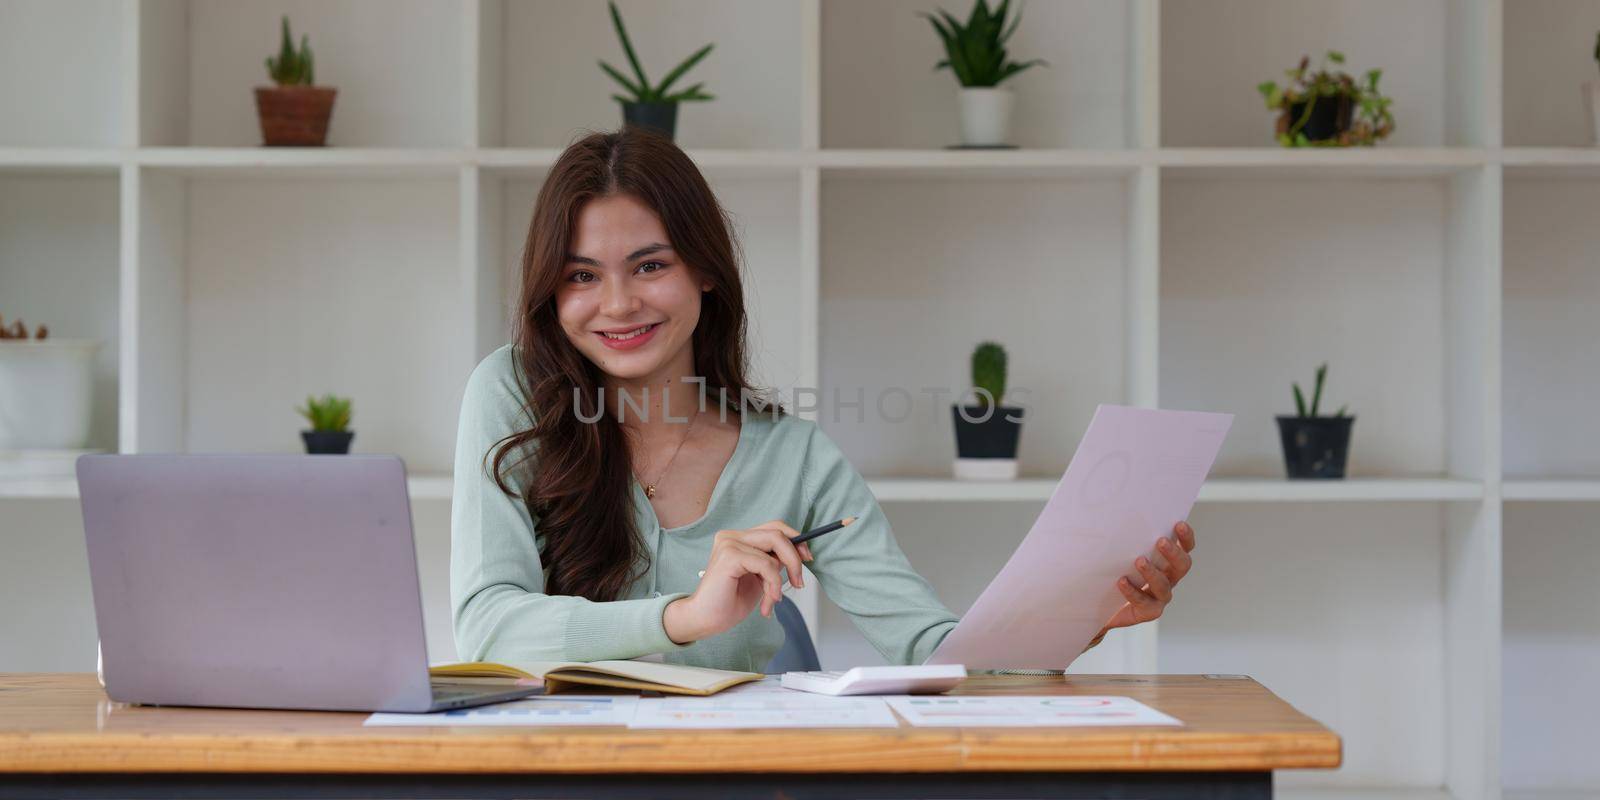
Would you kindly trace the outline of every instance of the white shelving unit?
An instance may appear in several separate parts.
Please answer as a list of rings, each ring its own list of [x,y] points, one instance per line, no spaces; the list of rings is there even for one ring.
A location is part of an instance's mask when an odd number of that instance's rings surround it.
[[[1589,518],[1600,501],[1595,358],[1600,151],[1589,147],[1577,85],[1590,76],[1600,0],[1064,0],[1027,4],[1012,52],[1051,63],[1018,76],[1017,151],[956,151],[955,89],[918,0],[618,0],[646,65],[658,72],[709,40],[718,48],[694,73],[719,99],[682,108],[678,138],[734,214],[745,253],[757,377],[773,386],[863,387],[869,402],[887,387],[960,386],[972,343],[994,337],[1009,346],[1014,386],[1029,389],[1020,481],[992,484],[949,481],[949,411],[931,402],[897,425],[812,413],[870,481],[910,558],[957,611],[969,605],[1033,522],[1098,402],[1234,411],[1237,424],[1195,513],[1200,564],[1161,623],[1113,635],[1074,671],[1248,672],[1346,736],[1343,770],[1281,777],[1279,786],[1321,797],[1457,797],[1600,793],[1600,768],[1583,745],[1600,698],[1586,671],[1600,661],[1600,624],[1581,605],[1600,560]],[[0,133],[0,312],[103,341],[92,446],[124,452],[297,449],[296,398],[330,389],[356,397],[357,451],[401,453],[410,468],[431,652],[452,655],[447,598],[449,472],[461,385],[477,360],[502,342],[528,213],[544,173],[581,128],[614,129],[620,118],[594,57],[621,58],[602,5],[588,0],[73,0],[0,2]],[[29,643],[32,653],[0,655],[0,669],[88,669],[94,636],[73,481],[39,474],[0,487],[0,586],[21,586],[45,613],[0,614],[0,640]],[[1274,148],[1254,84],[1333,46],[1348,52],[1352,71],[1381,65],[1401,123],[1392,141],[1374,149],[1299,152]],[[328,149],[263,150],[250,97],[284,12],[314,41],[320,81],[340,88]],[[1332,363],[1329,396],[1357,413],[1349,481],[1284,482],[1272,419],[1322,360]],[[839,611],[809,594],[805,610],[830,664],[878,660]]]

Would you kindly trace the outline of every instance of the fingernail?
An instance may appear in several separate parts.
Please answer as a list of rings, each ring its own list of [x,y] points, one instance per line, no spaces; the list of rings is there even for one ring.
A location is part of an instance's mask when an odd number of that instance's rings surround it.
[[[1149,563],[1147,559],[1143,557],[1140,557],[1137,562],[1137,566],[1141,568],[1147,567]]]
[[[1158,543],[1158,548],[1164,551],[1169,551],[1171,548],[1171,544],[1170,540],[1163,538]]]

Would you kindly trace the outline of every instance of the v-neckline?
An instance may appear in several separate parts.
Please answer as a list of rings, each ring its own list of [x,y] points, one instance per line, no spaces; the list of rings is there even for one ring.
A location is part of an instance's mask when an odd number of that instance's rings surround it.
[[[632,480],[634,496],[648,511],[657,528],[666,533],[678,532],[694,528],[704,522],[711,514],[732,476],[741,465],[744,454],[747,449],[746,442],[750,433],[752,416],[740,411],[740,426],[734,451],[722,468],[705,510],[701,516],[689,523],[671,528],[663,528],[654,508],[642,485],[636,477]]]

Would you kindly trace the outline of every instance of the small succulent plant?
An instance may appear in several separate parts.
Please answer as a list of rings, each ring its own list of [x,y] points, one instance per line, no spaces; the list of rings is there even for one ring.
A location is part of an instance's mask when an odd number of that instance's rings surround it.
[[[707,44],[668,73],[659,84],[652,86],[643,69],[629,39],[620,14],[614,3],[608,2],[614,27],[637,80],[630,80],[618,70],[603,60],[599,60],[600,67],[630,93],[631,97],[615,94],[611,97],[622,103],[670,103],[713,100],[713,96],[702,91],[703,82],[694,84],[685,89],[671,94],[667,93],[671,86],[686,72],[706,56],[713,48],[715,44]]]
[[[917,12],[930,21],[944,45],[947,58],[935,65],[934,69],[950,68],[962,86],[971,88],[994,87],[1015,74],[1036,65],[1049,66],[1043,59],[1035,59],[1020,63],[1009,60],[1005,45],[1020,23],[1021,10],[1007,27],[1006,21],[1010,0],[1003,0],[991,11],[986,0],[976,0],[965,24],[944,10],[939,8],[941,19],[925,12]]]
[[[296,410],[309,421],[314,431],[330,431],[341,432],[347,430],[351,417],[351,402],[349,398],[343,398],[330,394],[325,394],[321,399],[308,396],[306,405]]]
[[[294,47],[288,18],[285,14],[282,18],[282,34],[280,52],[276,58],[268,57],[265,62],[270,77],[279,86],[314,86],[314,62],[307,36],[303,34],[298,52]]]
[[[1325,363],[1317,367],[1315,385],[1311,402],[1308,408],[1304,394],[1297,382],[1292,382],[1292,387],[1297,409],[1298,416],[1302,418],[1317,418],[1327,371],[1327,364]],[[1342,406],[1333,416],[1337,418],[1346,417],[1347,406]]]
[[[1007,354],[1000,344],[990,341],[986,341],[979,344],[973,352],[971,362],[972,381],[975,388],[988,393],[977,392],[977,403],[979,407],[986,407],[991,400],[995,406],[1000,406],[1006,388],[1007,370]]]
[[[3,317],[0,317],[0,339],[9,340],[26,340],[30,339],[25,323],[20,319],[15,320],[9,327],[3,324]],[[45,325],[39,324],[32,338],[36,340],[45,340],[48,336],[48,329]]]

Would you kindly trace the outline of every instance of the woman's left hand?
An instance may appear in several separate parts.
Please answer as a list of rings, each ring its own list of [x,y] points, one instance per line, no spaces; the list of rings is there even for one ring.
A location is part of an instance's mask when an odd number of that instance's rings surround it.
[[[1181,521],[1175,524],[1172,537],[1163,536],[1157,543],[1155,559],[1140,557],[1134,561],[1135,568],[1147,583],[1137,588],[1125,577],[1118,577],[1117,587],[1127,601],[1107,622],[1090,646],[1098,642],[1110,629],[1131,626],[1159,618],[1172,598],[1174,588],[1190,570],[1193,562],[1190,553],[1196,546],[1195,531],[1185,522]]]

